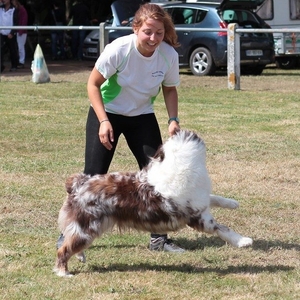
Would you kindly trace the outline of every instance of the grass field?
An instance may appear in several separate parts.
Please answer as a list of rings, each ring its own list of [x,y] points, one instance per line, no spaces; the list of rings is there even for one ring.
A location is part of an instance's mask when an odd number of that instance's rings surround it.
[[[154,253],[148,250],[149,234],[132,231],[121,234],[115,231],[96,241],[87,252],[87,264],[81,264],[73,257],[70,262],[70,271],[76,275],[72,278],[59,278],[52,273],[55,257],[55,245],[59,232],[57,228],[57,214],[65,198],[64,181],[69,174],[82,171],[84,162],[85,124],[89,104],[86,94],[86,83],[90,70],[86,68],[80,71],[66,73],[52,72],[50,83],[37,85],[31,82],[31,73],[15,76],[5,75],[1,77],[0,92],[0,299],[189,299],[271,299],[299,299],[300,289],[300,202],[300,129],[299,70],[285,71],[269,68],[259,77],[241,77],[241,91],[227,90],[227,77],[223,74],[212,77],[198,78],[182,72],[179,90],[181,127],[197,131],[204,139],[207,146],[207,165],[212,180],[214,193],[234,198],[240,202],[240,208],[235,211],[214,209],[213,214],[217,220],[254,239],[253,248],[234,249],[216,237],[195,232],[187,228],[169,236],[187,250],[184,254]],[[111,167],[111,171],[137,170],[137,165],[125,143],[121,140]],[[167,116],[161,96],[155,104],[163,138],[167,138]]]

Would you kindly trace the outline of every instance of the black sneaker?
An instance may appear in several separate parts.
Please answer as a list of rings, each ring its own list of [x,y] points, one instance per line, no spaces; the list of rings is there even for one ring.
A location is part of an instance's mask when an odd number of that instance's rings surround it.
[[[20,63],[17,65],[17,69],[24,69],[24,64]]]
[[[182,248],[173,243],[173,241],[163,236],[159,237],[150,239],[150,244],[149,249],[155,251],[161,251],[172,252],[181,253],[186,251]]]

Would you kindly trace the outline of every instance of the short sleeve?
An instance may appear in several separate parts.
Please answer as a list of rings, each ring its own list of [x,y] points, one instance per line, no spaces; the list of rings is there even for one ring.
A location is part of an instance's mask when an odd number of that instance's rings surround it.
[[[172,55],[170,55],[171,58],[169,62],[169,68],[162,83],[165,87],[177,86],[180,84],[179,67],[179,61],[178,54],[174,48],[172,48]]]

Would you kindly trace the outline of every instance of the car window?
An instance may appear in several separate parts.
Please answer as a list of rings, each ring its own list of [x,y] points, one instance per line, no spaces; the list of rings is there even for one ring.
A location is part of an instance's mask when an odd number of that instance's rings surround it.
[[[172,14],[172,18],[175,25],[178,24],[185,24],[185,22],[184,9],[178,8],[174,8]]]
[[[195,23],[199,23],[202,22],[207,14],[207,10],[198,9],[197,11]],[[196,11],[197,10],[193,11],[196,12]]]
[[[184,24],[192,24],[201,22],[204,18],[206,14],[206,11],[188,8],[186,8],[174,7],[173,9],[169,9],[165,8],[167,12],[171,14],[172,18],[173,21],[175,25]]]
[[[233,23],[244,24],[248,22],[250,24],[259,24],[258,20],[255,17],[250,11],[244,10],[224,10],[223,13],[223,17],[222,17],[225,22],[229,24],[229,23]]]
[[[239,20],[242,22],[250,22],[259,23],[252,13],[248,11],[240,11],[240,15]]]
[[[224,10],[222,13],[222,17],[223,21],[224,21],[229,24],[230,23],[238,23],[238,18],[234,10]]]

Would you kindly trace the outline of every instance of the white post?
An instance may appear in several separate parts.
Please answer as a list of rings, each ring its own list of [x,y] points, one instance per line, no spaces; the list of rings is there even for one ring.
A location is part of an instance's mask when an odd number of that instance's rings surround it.
[[[105,22],[101,22],[103,23],[100,23],[99,30],[99,40],[100,46],[99,48],[100,54],[102,53],[105,47],[108,43],[108,32],[109,31],[105,30],[105,27],[106,23]]]
[[[228,84],[228,88],[231,89],[240,90],[240,37],[238,33],[236,33],[236,29],[238,28],[238,24],[234,23],[228,25],[228,33],[227,52],[228,50],[227,57],[227,66]]]

